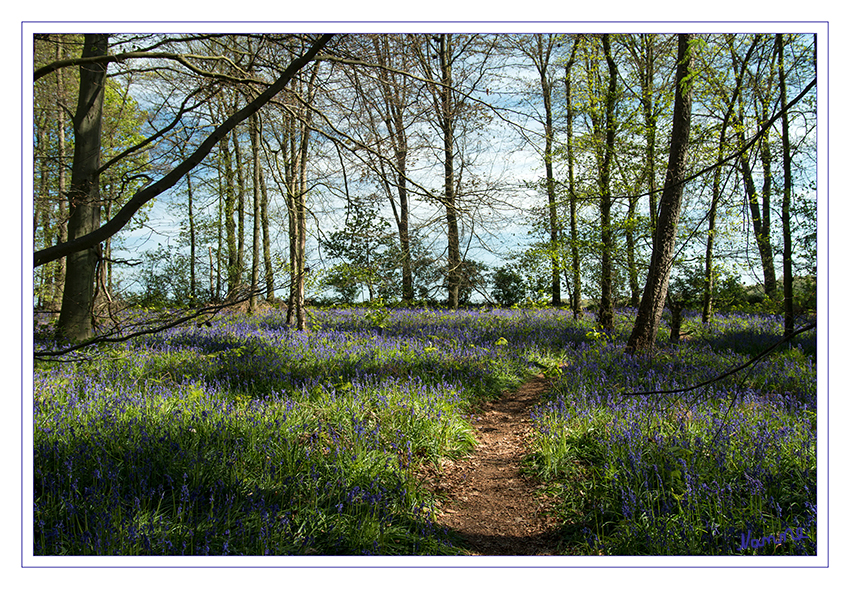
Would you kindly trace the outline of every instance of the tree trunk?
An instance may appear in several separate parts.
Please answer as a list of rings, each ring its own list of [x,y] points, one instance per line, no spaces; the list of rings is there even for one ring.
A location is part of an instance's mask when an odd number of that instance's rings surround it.
[[[555,184],[552,161],[553,157],[553,139],[554,131],[551,99],[552,89],[552,83],[549,79],[547,71],[551,46],[545,51],[543,44],[543,36],[539,34],[535,36],[537,41],[537,66],[540,77],[544,106],[545,121],[544,126],[545,139],[544,146],[544,159],[546,190],[548,200],[549,226],[552,270],[551,301],[553,306],[561,306],[561,295],[559,241],[559,222],[556,204]]]
[[[236,223],[234,217],[236,206],[236,192],[234,182],[234,178],[229,147],[225,140],[221,145],[222,162],[224,167],[224,188],[225,192],[224,207],[224,220],[227,248],[227,296],[236,291],[240,281],[238,261],[238,255],[236,229]]]
[[[238,138],[238,134],[235,129],[232,135],[233,149],[236,177],[236,186],[237,196],[236,196],[237,232],[236,273],[238,277],[238,284],[241,286],[245,269],[245,200],[246,192],[241,153],[241,147]]]
[[[101,154],[101,133],[105,78],[107,64],[95,64],[80,66],[79,98],[74,121],[74,158],[69,196],[70,217],[68,224],[69,240],[88,234],[100,226],[100,212],[99,173]],[[96,271],[100,253],[100,243],[68,255],[66,265],[66,276],[60,315],[57,327],[57,336],[72,341],[80,341],[93,337],[93,302]],[[108,48],[108,34],[86,34],[82,57],[106,56]]]
[[[39,184],[37,189],[34,193],[33,236],[37,234],[40,222],[43,228],[44,242],[49,243],[52,237],[50,229],[52,208],[49,203],[48,192],[48,187],[50,172],[48,164],[50,160],[47,154],[46,140],[47,136],[47,126],[50,116],[45,116],[46,121],[36,121],[36,140],[34,152],[39,163]],[[48,308],[54,288],[52,281],[53,267],[45,266],[36,271],[39,282],[37,308],[42,309]]]
[[[249,313],[254,314],[257,309],[257,293],[259,281],[261,225],[260,213],[262,197],[260,183],[261,176],[260,171],[258,115],[256,113],[249,118],[249,129],[252,153],[252,177],[253,199],[252,267],[251,278],[251,292],[249,306]]]
[[[641,95],[641,102],[646,132],[645,172],[647,190],[649,194],[649,214],[651,235],[655,235],[657,216],[656,172],[655,167],[656,152],[655,148],[657,128],[657,121],[655,111],[654,64],[655,60],[654,49],[654,35],[639,35],[643,46],[644,67],[640,77]],[[638,282],[638,275],[633,251],[634,245],[630,243],[629,248],[630,260],[629,258],[631,303],[635,307],[639,306],[640,293]],[[630,217],[637,203],[630,199]],[[633,242],[633,234],[630,224],[629,240]]]
[[[794,329],[793,290],[792,245],[790,205],[792,194],[791,158],[790,149],[789,124],[787,112],[786,79],[784,63],[784,41],[782,33],[776,35],[776,45],[778,56],[780,99],[782,111],[782,145],[784,181],[782,207],[783,249],[783,283],[784,305],[784,335],[788,338]]]
[[[211,285],[211,295],[216,302],[221,301],[222,295],[221,291],[222,283],[222,251],[224,247],[224,238],[223,234],[224,224],[224,194],[226,190],[222,181],[221,164],[221,158],[219,158],[218,176],[218,216],[216,226],[215,286]],[[212,267],[212,259],[210,262]]]
[[[438,108],[440,124],[443,134],[444,172],[444,204],[446,208],[447,237],[448,241],[447,250],[447,276],[448,304],[450,308],[455,310],[459,308],[460,268],[460,250],[454,174],[454,129],[456,114],[453,100],[451,55],[452,49],[452,34],[440,34],[438,40],[438,54],[442,84],[439,88],[439,103]]]
[[[197,299],[196,284],[196,238],[194,212],[193,189],[191,179],[191,175],[187,173],[187,197],[190,245],[190,257],[189,261],[190,275],[190,292],[191,303],[194,305]]]
[[[613,282],[612,269],[613,237],[611,223],[611,213],[612,203],[610,189],[611,168],[614,150],[615,132],[614,110],[616,97],[617,69],[611,54],[610,41],[610,35],[604,34],[602,38],[603,49],[608,68],[608,88],[606,96],[605,135],[605,144],[603,160],[600,176],[601,202],[600,201],[602,254],[601,267],[601,296],[598,322],[602,329],[612,331],[614,327]]]
[[[714,303],[713,299],[715,271],[713,256],[716,228],[716,214],[721,194],[720,188],[721,182],[722,169],[719,165],[714,172],[712,186],[712,198],[708,218],[709,222],[706,245],[703,287],[703,305],[701,319],[705,325],[710,321],[714,312]],[[721,132],[721,139],[719,144],[718,161],[723,158],[724,133]]]
[[[67,229],[66,208],[66,182],[65,156],[66,148],[65,125],[65,109],[62,103],[65,99],[64,70],[60,69],[56,71],[57,79],[57,99],[59,103],[57,110],[57,165],[58,169],[57,192],[59,211],[57,222],[57,245],[68,241]],[[66,272],[66,258],[62,257],[57,262],[54,277],[55,286],[50,310],[60,310]],[[62,59],[63,55],[61,48],[62,44],[57,42],[57,59]]]
[[[754,233],[763,271],[764,289],[767,296],[771,298],[775,297],[776,286],[775,269],[773,261],[773,252],[769,234],[769,225],[766,224],[759,206],[758,196],[747,152],[742,152],[740,157],[747,201],[749,205]]]
[[[271,255],[269,217],[268,212],[268,195],[264,175],[260,175],[260,181],[261,193],[262,197],[261,202],[261,219],[262,231],[263,261],[265,274],[266,292],[266,301],[273,302],[276,300],[274,288],[274,269]]]
[[[573,127],[574,113],[572,105],[572,88],[570,71],[573,65],[580,38],[576,37],[574,43],[570,57],[565,68],[565,85],[567,128],[567,155],[570,225],[570,234],[572,266],[572,301],[571,299],[573,317],[577,319],[582,315],[581,300],[582,293],[581,288],[581,264],[578,243],[578,201],[575,189],[575,179],[574,172],[575,164],[573,140]]]
[[[627,260],[629,281],[630,301],[629,305],[636,308],[639,305],[640,295],[637,264],[635,251],[636,247],[634,229],[637,211],[637,198],[629,197],[627,217],[626,238]]]
[[[747,200],[750,210],[755,238],[762,264],[765,294],[772,299],[775,295],[776,283],[772,246],[770,239],[770,224],[769,209],[770,197],[769,158],[767,165],[767,174],[764,186],[766,193],[762,194],[762,206],[767,218],[763,218],[763,212],[759,206],[758,196],[747,151],[745,150],[740,154],[740,159]],[[744,142],[744,110],[742,94],[738,94],[738,101],[739,112],[737,121],[741,129],[739,133],[739,140],[742,146]],[[744,70],[744,65],[739,63],[733,51],[733,66],[736,74],[743,78]],[[763,146],[766,145],[766,132],[762,138]],[[762,155],[764,165],[765,152],[763,148]]]
[[[306,169],[312,117],[312,110],[307,106],[313,103],[315,84],[318,74],[318,64],[314,68],[306,85],[300,81],[291,90],[300,95],[294,108],[300,111],[299,119],[292,113],[287,118],[285,136],[281,143],[288,152],[285,156],[286,163],[285,176],[290,234],[290,289],[287,313],[287,322],[299,330],[306,330],[305,290],[305,281],[308,270],[306,263],[306,195],[307,191],[306,178]]]
[[[413,303],[415,297],[413,279],[411,245],[409,225],[409,200],[406,182],[406,150],[406,138],[403,151],[399,151],[397,158],[398,174],[399,214],[397,222],[402,260],[402,300],[407,303]],[[395,125],[403,130],[400,119]]]
[[[689,139],[691,112],[691,83],[689,79],[691,56],[690,46],[691,34],[678,34],[678,62],[676,74],[676,85],[670,153],[664,187],[660,203],[656,236],[646,283],[634,327],[627,344],[627,350],[633,353],[653,348],[667,293],[675,246],[677,226],[681,208]]]
[[[762,163],[763,181],[761,194],[762,198],[761,225],[760,240],[762,244],[760,251],[764,250],[762,257],[763,263],[766,264],[765,271],[765,292],[770,299],[776,299],[776,283],[773,248],[770,236],[771,230],[771,199],[773,190],[772,167],[772,156],[768,140],[770,128],[766,128],[760,140],[760,152]],[[763,104],[764,109],[759,119],[766,120],[770,116],[767,105]]]
[[[657,220],[657,201],[655,171],[655,146],[657,127],[657,121],[655,115],[654,86],[654,54],[652,36],[643,36],[645,43],[645,71],[642,80],[642,102],[644,119],[647,130],[647,146],[646,150],[647,170],[647,184],[649,195],[650,223],[650,230],[654,236]]]

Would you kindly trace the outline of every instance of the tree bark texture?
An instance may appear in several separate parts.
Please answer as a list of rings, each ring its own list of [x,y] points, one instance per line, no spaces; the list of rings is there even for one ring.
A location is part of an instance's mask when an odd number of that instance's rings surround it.
[[[611,223],[611,212],[612,202],[610,188],[611,170],[614,150],[615,132],[614,110],[616,97],[617,69],[611,53],[610,36],[606,33],[602,38],[603,49],[608,69],[608,88],[606,96],[605,129],[605,144],[602,168],[600,174],[601,202],[600,201],[602,254],[601,265],[601,295],[598,322],[602,329],[612,331],[614,327],[613,276],[612,260],[613,248],[613,237]]]
[[[259,135],[259,125],[258,116],[255,112],[249,119],[249,130],[252,154],[252,179],[253,197],[252,252],[251,291],[249,306],[249,311],[252,315],[257,309],[257,294],[259,282],[261,235],[261,202],[262,198],[260,182],[261,178]]]
[[[240,281],[237,248],[236,222],[234,216],[236,209],[236,193],[233,169],[231,161],[230,148],[227,141],[223,141],[220,146],[224,177],[223,187],[225,192],[224,203],[224,224],[226,237],[227,251],[227,296],[235,292]]]
[[[70,190],[68,195],[70,215],[68,226],[69,241],[91,233],[100,227],[100,211],[99,172],[101,157],[101,130],[106,71],[106,64],[93,64],[80,67],[79,97],[74,120],[74,157]],[[70,253],[66,261],[66,275],[60,315],[57,327],[59,337],[72,341],[80,341],[93,337],[93,305],[96,271],[100,253],[100,242]],[[82,56],[87,57],[106,55],[108,50],[108,34],[85,34]]]
[[[689,142],[692,96],[690,73],[691,53],[689,45],[691,40],[691,34],[678,34],[678,62],[676,76],[676,89],[670,151],[664,188],[660,199],[657,229],[646,283],[633,330],[627,344],[627,349],[632,352],[647,350],[653,347],[667,294],[670,273],[673,260],[677,229],[681,208]]]
[[[456,310],[459,306],[460,272],[460,253],[458,221],[456,203],[454,165],[454,129],[456,115],[452,87],[452,34],[441,34],[438,40],[438,54],[442,85],[438,88],[439,101],[438,110],[441,129],[443,133],[444,169],[444,203],[446,210],[447,236],[447,282],[449,307]]]

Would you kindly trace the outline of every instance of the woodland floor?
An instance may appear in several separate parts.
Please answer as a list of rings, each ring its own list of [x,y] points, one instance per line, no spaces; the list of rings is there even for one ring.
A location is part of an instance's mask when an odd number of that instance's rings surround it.
[[[543,486],[533,478],[521,472],[521,464],[528,451],[528,443],[532,428],[529,412],[546,388],[548,380],[540,374],[515,390],[506,392],[502,397],[483,405],[475,416],[477,447],[471,456],[458,461],[444,460],[440,469],[428,469],[425,482],[439,498],[437,521],[459,534],[471,555],[555,555],[558,543],[557,522],[549,513],[554,500],[541,495]]]

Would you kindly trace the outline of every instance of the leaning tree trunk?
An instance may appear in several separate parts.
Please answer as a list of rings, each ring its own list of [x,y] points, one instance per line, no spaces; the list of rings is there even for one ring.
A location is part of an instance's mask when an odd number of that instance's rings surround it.
[[[765,294],[772,299],[775,295],[776,283],[772,247],[770,240],[770,199],[769,195],[770,185],[769,171],[765,178],[764,192],[762,196],[762,209],[760,210],[757,192],[748,153],[743,147],[745,139],[744,134],[744,108],[743,97],[739,93],[738,98],[739,112],[737,122],[741,130],[738,135],[742,150],[740,154],[740,160],[747,200],[752,218],[753,229],[762,264]],[[733,67],[737,76],[739,71],[742,78],[744,74],[744,65],[739,65],[733,53]],[[767,132],[761,140],[766,141]],[[765,154],[762,150],[763,159]]]
[[[691,53],[689,46],[691,34],[678,34],[678,63],[676,75],[676,90],[670,152],[665,183],[659,207],[656,235],[647,279],[634,327],[627,345],[627,350],[633,352],[649,349],[653,346],[668,290],[669,277],[673,259],[678,221],[680,215],[689,139],[691,112],[691,83],[689,76]]]
[[[101,130],[104,87],[107,65],[102,62],[80,66],[79,98],[74,121],[74,157],[69,198],[70,217],[68,224],[68,236],[69,240],[91,233],[100,226],[99,170],[101,159]],[[100,243],[89,248],[67,255],[65,282],[60,315],[57,327],[57,336],[73,341],[82,341],[93,336],[93,304],[96,273],[100,252]],[[108,48],[108,34],[86,34],[81,58],[106,56]]]

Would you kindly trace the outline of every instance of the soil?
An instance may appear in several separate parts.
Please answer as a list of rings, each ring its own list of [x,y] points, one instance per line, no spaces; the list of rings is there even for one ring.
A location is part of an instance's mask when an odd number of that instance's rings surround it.
[[[542,494],[544,485],[521,471],[521,464],[528,451],[532,426],[529,412],[547,387],[547,379],[541,374],[515,390],[506,392],[501,398],[484,404],[473,418],[478,446],[471,456],[458,461],[444,460],[440,469],[432,469],[426,478],[426,484],[439,499],[437,521],[457,534],[470,555],[558,555],[558,522],[550,513],[555,500]]]

